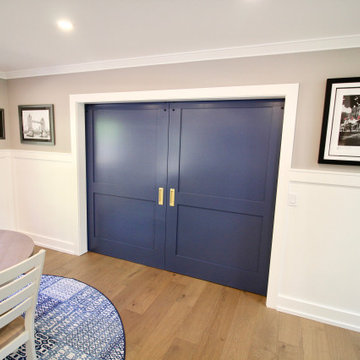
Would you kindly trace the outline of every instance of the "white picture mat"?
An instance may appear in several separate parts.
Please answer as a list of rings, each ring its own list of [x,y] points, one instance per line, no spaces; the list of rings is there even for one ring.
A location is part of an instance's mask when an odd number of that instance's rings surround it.
[[[49,110],[45,109],[45,110],[40,109],[38,110],[22,110],[22,123],[23,129],[24,139],[43,139],[50,140],[51,136],[50,131],[50,114]],[[30,115],[33,121],[33,129],[36,130],[40,129],[41,125],[40,124],[41,120],[44,119],[44,128],[48,135],[46,136],[28,136],[27,133],[29,131],[28,124],[28,120],[27,120],[29,115]]]

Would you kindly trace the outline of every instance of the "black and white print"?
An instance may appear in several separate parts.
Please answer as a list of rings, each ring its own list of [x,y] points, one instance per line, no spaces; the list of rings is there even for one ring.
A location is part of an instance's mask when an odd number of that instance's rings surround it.
[[[344,95],[343,98],[343,103],[340,124],[339,138],[338,145],[343,146],[360,146],[360,95]]]

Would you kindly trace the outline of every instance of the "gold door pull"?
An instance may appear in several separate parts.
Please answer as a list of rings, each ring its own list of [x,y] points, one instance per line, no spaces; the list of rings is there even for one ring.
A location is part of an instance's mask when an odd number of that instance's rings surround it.
[[[164,206],[164,189],[163,187],[159,187],[158,190],[158,205],[162,206],[163,204]]]
[[[175,203],[175,190],[176,189],[172,188],[170,190],[169,205],[172,207],[174,207]]]

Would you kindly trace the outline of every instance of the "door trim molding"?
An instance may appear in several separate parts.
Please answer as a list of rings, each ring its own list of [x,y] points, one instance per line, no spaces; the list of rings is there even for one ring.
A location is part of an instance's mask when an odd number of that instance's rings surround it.
[[[78,233],[75,242],[75,253],[80,255],[87,252],[87,218],[86,195],[86,162],[85,139],[85,114],[84,105],[90,103],[152,102],[161,101],[167,102],[176,101],[221,100],[231,100],[281,98],[285,99],[285,104],[277,187],[271,256],[267,298],[267,307],[276,308],[278,300],[282,263],[282,256],[284,247],[285,225],[287,206],[287,195],[290,176],[294,140],[299,84],[289,84],[259,85],[204,88],[163,90],[83,94],[70,94],[70,117],[71,145],[76,181],[76,198]]]

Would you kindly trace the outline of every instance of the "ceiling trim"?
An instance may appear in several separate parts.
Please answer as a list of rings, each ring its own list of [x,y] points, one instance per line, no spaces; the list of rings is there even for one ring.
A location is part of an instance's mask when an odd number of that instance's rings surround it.
[[[0,72],[0,78],[7,79],[11,79],[40,76],[87,72],[136,67],[170,64],[193,62],[216,60],[261,56],[309,52],[341,49],[356,48],[360,48],[360,34],[346,36],[325,38],[312,39],[296,41],[271,43],[246,46],[223,48],[177,53],[173,53],[158,55],[118,59],[75,64],[21,70],[5,72]]]

